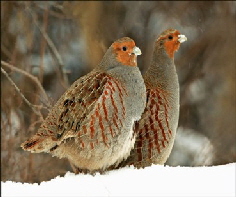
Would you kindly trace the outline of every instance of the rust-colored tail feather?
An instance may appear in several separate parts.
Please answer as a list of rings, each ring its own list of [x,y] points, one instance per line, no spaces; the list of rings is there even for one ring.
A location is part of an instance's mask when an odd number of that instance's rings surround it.
[[[55,141],[51,140],[53,139],[48,137],[47,138],[44,136],[40,136],[36,134],[28,140],[21,144],[21,146],[24,150],[29,151],[34,153],[49,152],[51,148],[52,148],[56,145],[57,145]]]

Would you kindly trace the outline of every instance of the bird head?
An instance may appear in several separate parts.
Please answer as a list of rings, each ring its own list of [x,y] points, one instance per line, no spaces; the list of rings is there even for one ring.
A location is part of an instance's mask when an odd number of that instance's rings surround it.
[[[187,39],[188,38],[184,35],[180,34],[181,33],[177,30],[173,29],[168,29],[161,34],[156,41],[156,46],[159,48],[164,48],[169,57],[172,58],[174,57],[174,53],[179,49],[181,43],[185,42]]]
[[[112,44],[113,50],[114,54],[115,53],[117,61],[121,63],[122,65],[133,66],[137,66],[137,55],[141,55],[141,50],[136,46],[134,41],[130,38],[128,37],[124,37],[120,39],[119,39]]]

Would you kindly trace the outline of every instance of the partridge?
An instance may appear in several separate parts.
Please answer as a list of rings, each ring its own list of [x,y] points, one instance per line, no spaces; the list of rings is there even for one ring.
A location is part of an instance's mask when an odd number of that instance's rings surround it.
[[[174,62],[174,54],[179,48],[181,43],[187,40],[185,36],[180,34],[179,31],[172,29],[168,29],[161,34],[155,42],[153,55],[151,64],[144,76],[144,79],[146,87],[146,93],[147,97],[146,106],[141,118],[135,125],[135,131],[137,135],[136,139],[135,146],[127,160],[123,161],[119,167],[133,164],[133,165],[139,168],[149,166],[152,164],[164,164],[169,156],[173,146],[177,128],[179,115],[179,87],[178,78]]]
[[[34,153],[46,152],[60,158],[66,158],[71,162],[74,172],[84,172],[93,173],[97,171],[105,171],[110,165],[118,165],[121,161],[129,156],[131,150],[134,146],[135,140],[135,135],[133,129],[134,122],[140,119],[145,108],[146,98],[146,90],[143,78],[137,65],[137,55],[141,55],[141,50],[135,46],[135,42],[127,36],[114,42],[109,48],[98,66],[88,74],[80,78],[72,84],[70,88],[63,94],[49,113],[47,117],[42,124],[36,134],[22,144],[21,147],[25,150]]]

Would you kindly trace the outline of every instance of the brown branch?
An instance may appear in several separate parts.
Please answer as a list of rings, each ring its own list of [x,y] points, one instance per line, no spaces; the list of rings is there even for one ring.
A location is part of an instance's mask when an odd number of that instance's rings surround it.
[[[48,9],[49,14],[57,18],[64,19],[71,19],[71,18],[67,16],[64,14],[63,14],[62,6],[58,5],[54,5],[54,7],[61,11],[62,13],[59,13],[56,11]],[[36,6],[38,9],[46,11],[44,10],[47,10],[43,7],[39,6],[37,2],[32,2],[34,6]]]
[[[5,70],[1,67],[1,72],[3,73],[13,86],[22,98],[32,110],[36,115],[40,116],[40,119],[43,120],[43,117],[39,109],[40,108],[42,107],[40,106],[34,105],[28,101],[24,95],[23,95],[21,91],[16,85],[14,82],[9,76]]]
[[[35,121],[31,124],[30,125],[28,129],[29,131],[34,130],[36,124],[43,122],[40,120],[36,120],[38,121]]]
[[[41,83],[43,83],[44,67],[44,60],[46,45],[46,41],[44,37],[41,37],[40,53],[40,65],[39,74],[38,76]],[[46,31],[48,24],[48,10],[47,8],[44,12],[43,19],[44,23],[43,27],[44,31]]]
[[[1,42],[1,50],[7,57],[7,58],[11,59],[12,54],[10,52]]]
[[[50,100],[47,95],[44,89],[38,79],[38,78],[32,75],[27,72],[12,65],[6,62],[1,60],[1,64],[12,70],[22,74],[26,76],[34,82],[35,82],[40,90],[43,94],[43,95],[46,100],[46,106],[49,108],[51,108],[51,104]]]
[[[56,47],[48,35],[45,31],[39,24],[35,15],[27,5],[26,3],[26,9],[30,14],[33,20],[33,21],[47,42],[48,45],[50,50],[54,56],[58,63],[59,67],[60,77],[62,80],[64,88],[67,88],[69,85],[67,77],[63,69],[64,65],[64,64],[60,55]]]

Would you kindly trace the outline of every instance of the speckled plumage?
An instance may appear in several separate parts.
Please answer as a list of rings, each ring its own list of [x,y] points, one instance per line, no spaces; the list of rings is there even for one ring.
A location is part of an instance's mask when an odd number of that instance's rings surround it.
[[[144,76],[144,79],[146,87],[147,100],[145,109],[141,119],[135,124],[135,131],[137,135],[135,146],[127,160],[123,161],[119,166],[120,167],[133,164],[135,166],[139,168],[149,166],[152,164],[164,164],[169,156],[173,146],[178,123],[179,111],[179,87],[178,78],[174,62],[174,53],[179,49],[180,43],[184,42],[187,38],[176,30],[168,29],[161,34],[155,42],[153,56],[151,64]]]
[[[134,121],[139,120],[145,107],[146,91],[143,79],[137,66],[135,50],[139,50],[132,39],[125,37],[113,43],[104,56],[101,62],[95,69],[72,84],[70,88],[63,94],[49,113],[36,134],[21,145],[23,149],[35,153],[46,152],[51,154],[60,158],[68,158],[74,169],[92,173],[96,171],[103,171],[112,165],[117,165],[124,159],[128,157],[135,141],[135,135],[133,131],[133,127]]]

